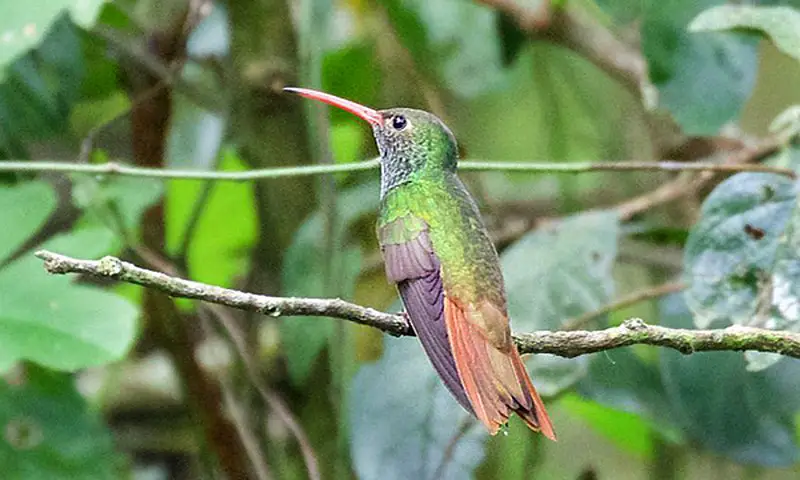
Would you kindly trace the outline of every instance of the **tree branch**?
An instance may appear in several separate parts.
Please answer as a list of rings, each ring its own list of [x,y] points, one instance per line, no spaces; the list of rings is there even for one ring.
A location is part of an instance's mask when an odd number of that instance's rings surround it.
[[[110,278],[158,290],[171,296],[194,299],[273,316],[321,316],[339,318],[379,329],[394,336],[414,335],[403,315],[382,312],[337,299],[324,299],[264,296],[200,283],[169,276],[162,273],[144,269],[110,256],[97,261],[77,259],[43,250],[35,255],[45,261],[45,269],[52,274],[78,273]],[[735,326],[716,330],[675,329],[645,324],[641,319],[630,319],[620,326],[597,331],[542,331],[514,335],[521,353],[547,353],[565,357],[572,357],[637,344],[660,346],[674,349],[686,354],[702,351],[740,351],[749,350],[776,353],[800,359],[800,333]]]
[[[546,16],[539,9],[526,7],[513,0],[478,0],[476,1],[507,15],[514,20],[518,27],[532,38],[544,39],[563,46],[585,58],[648,103],[655,90],[650,82],[647,69],[647,63],[639,51],[616,38],[613,33],[589,17],[586,13],[574,8],[552,8]]]
[[[98,175],[110,175],[164,179],[244,181],[290,177],[300,177],[377,169],[379,165],[378,158],[365,161],[350,163],[268,168],[239,171],[212,171],[167,169],[135,167],[115,162],[99,164],[83,164],[66,162],[4,161],[0,162],[0,172],[56,172]],[[502,162],[470,160],[459,161],[459,171],[480,171],[575,174],[602,171],[662,171],[666,172],[689,171],[699,171],[712,173],[759,172],[780,174],[791,178],[797,177],[792,169],[756,164],[752,164],[749,160],[723,163],[680,162],[672,161],[648,162],[633,161],[613,162],[609,161],[553,163],[541,162]]]

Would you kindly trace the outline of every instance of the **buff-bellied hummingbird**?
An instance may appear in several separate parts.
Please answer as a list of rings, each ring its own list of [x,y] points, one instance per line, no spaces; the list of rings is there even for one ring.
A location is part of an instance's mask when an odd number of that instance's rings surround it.
[[[288,87],[284,90],[327,103],[354,114],[370,123],[380,154],[381,178],[381,205],[377,225],[377,233],[388,279],[396,284],[408,318],[427,355],[446,386],[462,406],[481,421],[493,435],[507,422],[511,412],[516,412],[530,428],[554,440],[555,433],[545,408],[531,381],[511,336],[504,283],[497,253],[475,203],[456,173],[458,155],[455,137],[443,122],[428,112],[406,108],[377,110],[319,91]]]

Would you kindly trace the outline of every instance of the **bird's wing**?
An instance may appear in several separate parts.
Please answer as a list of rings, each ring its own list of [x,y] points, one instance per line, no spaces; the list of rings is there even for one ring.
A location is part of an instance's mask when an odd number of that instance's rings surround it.
[[[389,280],[396,283],[410,322],[432,364],[446,386],[464,408],[471,413],[474,412],[458,373],[448,337],[447,326],[444,317],[444,292],[440,270],[440,262],[434,252],[426,223],[417,217],[408,215],[378,227],[378,235],[385,262],[386,273]]]

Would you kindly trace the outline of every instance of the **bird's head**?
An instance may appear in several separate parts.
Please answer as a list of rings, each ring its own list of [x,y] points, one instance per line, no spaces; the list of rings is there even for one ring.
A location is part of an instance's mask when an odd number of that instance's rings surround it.
[[[376,110],[326,93],[308,89],[287,87],[284,90],[327,103],[354,114],[370,123],[381,157],[381,185],[382,195],[397,186],[428,175],[440,175],[445,172],[455,172],[457,159],[457,149],[455,137],[447,126],[433,114],[420,110],[405,108],[394,108],[383,110]]]

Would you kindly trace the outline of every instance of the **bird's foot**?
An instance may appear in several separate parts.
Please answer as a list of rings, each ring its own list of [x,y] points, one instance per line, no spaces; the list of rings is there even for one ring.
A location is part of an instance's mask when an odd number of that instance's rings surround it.
[[[404,310],[399,313],[399,314],[403,319],[405,323],[407,329],[413,331],[413,328],[408,313]]]

